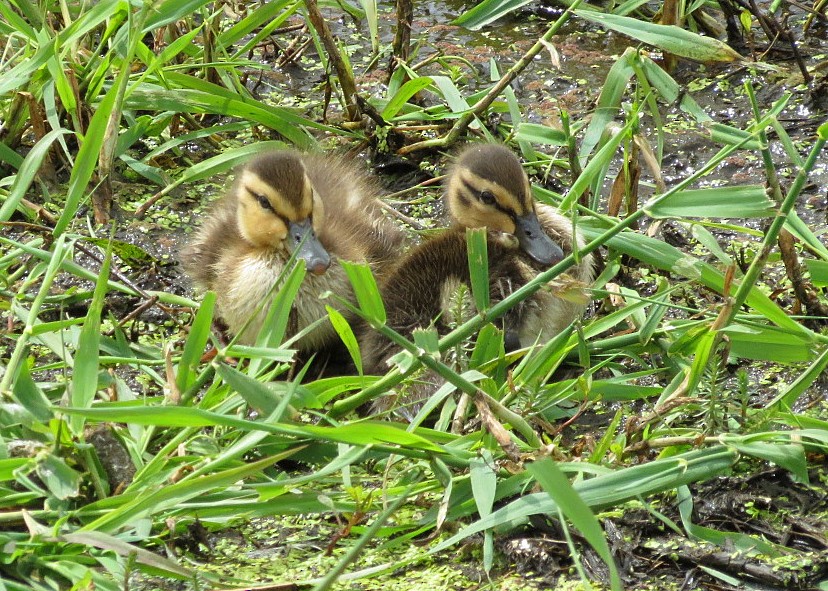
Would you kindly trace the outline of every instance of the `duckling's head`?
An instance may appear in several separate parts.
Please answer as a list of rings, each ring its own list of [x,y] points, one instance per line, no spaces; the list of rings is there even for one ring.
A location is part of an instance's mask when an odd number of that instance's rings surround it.
[[[330,255],[316,237],[313,223],[320,224],[324,213],[320,199],[314,199],[314,189],[308,177],[300,155],[285,151],[275,151],[257,156],[243,167],[238,174],[234,188],[234,195],[237,205],[237,217],[239,230],[244,239],[256,248],[283,250],[289,254],[296,251],[296,256],[305,261],[307,269],[316,274],[323,274],[331,264]]]
[[[515,154],[504,146],[493,144],[475,144],[461,152],[448,178],[446,197],[450,214],[455,223],[468,228],[482,227],[514,235],[523,251],[540,264],[551,265],[561,260],[564,256],[561,249],[543,230],[538,219],[528,178]]]

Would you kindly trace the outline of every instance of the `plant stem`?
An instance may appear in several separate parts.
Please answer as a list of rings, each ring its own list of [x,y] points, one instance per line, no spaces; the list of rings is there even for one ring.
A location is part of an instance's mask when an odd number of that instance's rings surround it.
[[[319,10],[316,0],[304,0],[309,19],[319,35],[328,53],[328,57],[336,72],[343,95],[343,100],[346,113],[346,118],[350,121],[358,121],[361,115],[356,98],[357,93],[352,71],[347,67],[340,54],[340,50],[325,20]]]

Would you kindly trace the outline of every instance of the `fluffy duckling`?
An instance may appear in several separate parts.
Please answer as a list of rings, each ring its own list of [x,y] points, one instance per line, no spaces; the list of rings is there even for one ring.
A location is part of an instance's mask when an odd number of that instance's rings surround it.
[[[345,299],[354,300],[350,283],[338,259],[369,263],[380,278],[391,261],[397,257],[404,238],[403,232],[384,216],[374,187],[351,163],[332,157],[288,151],[273,151],[258,155],[240,169],[229,193],[217,203],[182,254],[182,263],[198,289],[215,291],[217,295],[217,313],[233,335],[239,334],[249,319],[254,318],[239,337],[241,343],[252,344],[263,325],[268,307],[261,304],[277,281],[292,253],[304,261],[308,272],[294,302],[287,336],[292,336],[321,318],[327,318],[326,304],[337,308],[334,298],[320,299],[319,295],[329,291]],[[336,333],[326,320],[296,343],[302,353],[312,353],[337,341]]]
[[[465,228],[487,227],[490,298],[492,304],[500,301],[571,252],[574,240],[582,247],[584,242],[580,235],[573,236],[571,222],[553,207],[535,203],[528,178],[516,156],[506,147],[493,144],[476,144],[462,151],[448,177],[445,195],[453,226],[438,236],[423,243],[409,252],[381,283],[388,325],[409,337],[415,328],[435,325],[442,335],[467,318],[457,318],[452,300],[461,284],[467,284],[467,294],[471,291]],[[507,348],[513,349],[547,341],[560,332],[582,313],[584,305],[555,294],[555,282],[540,290],[510,310],[500,321],[506,331]],[[393,344],[374,331],[364,333],[361,350],[367,372],[384,373],[387,369],[386,361],[396,350]],[[593,257],[586,254],[568,273],[570,278],[588,285],[594,278]]]

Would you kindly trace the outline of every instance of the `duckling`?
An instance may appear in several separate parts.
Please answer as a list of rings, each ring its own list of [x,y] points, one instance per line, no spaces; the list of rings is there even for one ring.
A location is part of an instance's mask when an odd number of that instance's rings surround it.
[[[467,318],[457,318],[451,303],[459,285],[465,284],[467,294],[471,291],[465,228],[487,227],[490,301],[496,304],[572,251],[573,241],[581,247],[585,244],[580,235],[573,235],[571,222],[554,207],[534,202],[528,178],[516,156],[505,146],[493,144],[475,144],[461,152],[447,178],[445,198],[454,226],[410,251],[380,284],[389,326],[409,337],[415,328],[435,325],[441,335]],[[511,349],[547,341],[560,332],[582,313],[584,304],[557,296],[553,285],[540,290],[510,310],[500,321],[506,332],[506,345]],[[362,354],[366,372],[383,373],[387,370],[386,361],[395,351],[395,346],[373,330],[362,334]],[[589,284],[594,279],[593,257],[587,253],[569,272],[569,277],[582,285]]]
[[[287,336],[292,336],[327,315],[326,306],[338,307],[334,298],[320,299],[320,295],[329,291],[347,300],[354,300],[351,285],[339,260],[369,263],[376,275],[381,276],[398,255],[405,234],[384,216],[374,185],[349,163],[339,158],[284,150],[261,153],[239,169],[230,192],[217,202],[181,256],[185,269],[199,290],[215,290],[217,315],[242,344],[253,344],[265,320],[268,306],[260,306],[282,274],[292,253],[304,262],[308,272],[294,302]],[[298,340],[296,345],[300,352],[311,353],[336,342],[336,332],[327,320]]]

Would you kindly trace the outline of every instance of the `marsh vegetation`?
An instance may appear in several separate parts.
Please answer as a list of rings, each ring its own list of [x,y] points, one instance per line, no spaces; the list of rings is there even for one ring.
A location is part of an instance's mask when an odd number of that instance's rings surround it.
[[[565,584],[611,588],[828,588],[828,498],[826,494],[828,319],[826,44],[826,3],[642,2],[558,6],[486,1],[476,6],[435,3],[214,2],[187,0],[70,2],[13,0],[0,4],[0,177],[0,315],[0,588],[11,590],[170,588],[372,588],[393,579],[400,588],[431,585],[545,588]],[[405,341],[386,374],[319,375],[297,360],[284,328],[304,267],[292,267],[275,296],[273,329],[253,347],[223,340],[213,328],[215,294],[196,299],[176,260],[209,200],[220,195],[235,164],[274,147],[337,151],[373,168],[387,186],[386,203],[412,238],[441,226],[439,177],[456,148],[468,141],[500,141],[522,157],[538,201],[556,206],[576,223],[587,244],[500,303],[474,297],[479,309],[445,335],[425,330]],[[502,332],[491,322],[592,252],[601,262],[586,316],[549,342],[507,353]],[[369,401],[415,381],[425,364],[446,382],[409,421],[358,413]],[[349,267],[361,319],[385,331],[385,309],[369,272]],[[362,362],[351,326],[334,322],[357,368]]]

